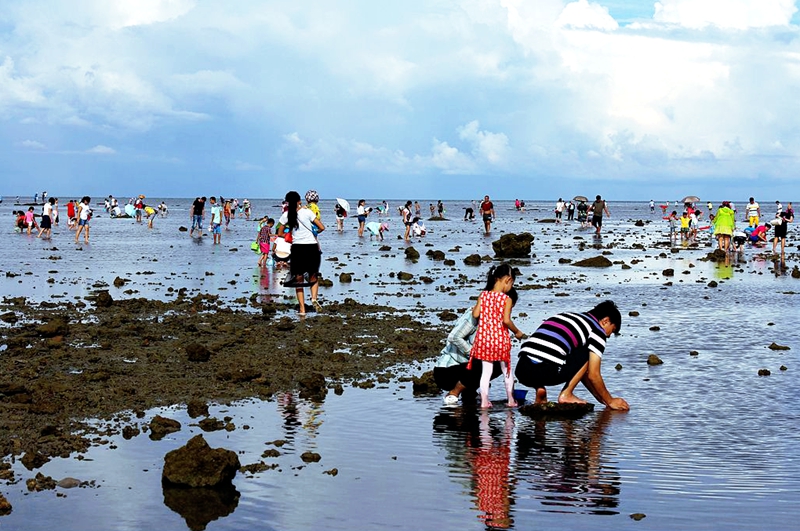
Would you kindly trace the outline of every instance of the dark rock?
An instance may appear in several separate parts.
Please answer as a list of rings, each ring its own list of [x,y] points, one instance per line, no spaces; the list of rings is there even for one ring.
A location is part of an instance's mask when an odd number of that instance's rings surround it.
[[[282,317],[275,326],[278,331],[286,332],[293,331],[296,326],[294,320],[288,317]]]
[[[450,267],[455,266],[455,261],[451,259],[446,259],[443,261],[443,265]]]
[[[623,367],[619,362],[617,365],[616,363],[615,369],[619,371],[620,369],[621,371]]]
[[[611,267],[613,264],[609,259],[604,256],[598,256],[586,259],[576,262],[572,264],[573,266],[584,267]]]
[[[56,486],[63,489],[69,489],[79,487],[82,483],[81,481],[75,478],[69,477],[65,477],[56,483]]]
[[[162,480],[172,485],[181,485],[189,487],[212,487],[230,483],[241,465],[235,452],[221,448],[211,449],[201,434],[197,435],[188,441],[185,446],[169,452],[165,455]]]
[[[795,279],[800,279],[800,267],[799,269],[797,265],[795,265],[791,273],[791,277]]]
[[[496,257],[501,258],[526,258],[530,257],[531,251],[531,245],[534,240],[534,236],[526,232],[519,234],[509,233],[501,236],[499,240],[492,242],[492,246]]]
[[[689,354],[691,356],[699,356],[699,352],[695,350],[691,350]]]
[[[771,350],[778,351],[786,351],[790,350],[790,347],[782,345],[777,344],[774,342],[767,347]]]
[[[435,395],[440,393],[441,391],[435,381],[433,375],[433,371],[427,371],[419,377],[412,377],[412,389],[414,395]]]
[[[663,364],[663,362],[658,356],[654,354],[650,354],[647,359],[647,364],[652,366],[657,365]]]
[[[323,401],[327,393],[326,381],[324,375],[320,373],[312,373],[297,381],[300,389],[299,397],[302,398],[318,401]]]
[[[201,400],[190,400],[187,404],[187,412],[190,418],[196,418],[202,416],[209,416],[209,411],[208,406],[206,402]]]
[[[413,274],[406,272],[402,272],[402,271],[397,274],[397,278],[402,281],[409,281],[413,279]]]
[[[758,376],[767,376],[771,375],[771,372],[767,369],[759,369],[758,372]]]
[[[434,279],[430,277],[426,276],[421,276],[420,279],[423,283],[428,284],[430,284],[434,282]]]
[[[202,419],[198,424],[203,431],[208,432],[223,430],[225,427],[225,423],[222,421],[213,417]]]
[[[714,288],[718,287],[718,283],[717,282],[712,280],[706,285],[710,288]]]
[[[100,307],[105,308],[112,306],[114,301],[108,290],[102,290],[96,295],[95,303],[96,307]]]
[[[303,460],[305,463],[316,462],[320,462],[321,458],[320,454],[311,451],[307,451],[300,455],[302,461]]]
[[[43,475],[40,471],[34,478],[26,480],[26,486],[29,492],[39,492],[45,490],[54,490],[56,487],[56,482],[52,477]]]
[[[334,477],[338,475],[338,469],[336,468],[332,468],[332,469],[325,471],[323,471],[323,473]]]
[[[343,272],[339,274],[339,282],[342,283],[351,283],[352,281],[352,274]]]
[[[13,510],[12,506],[4,496],[0,493],[0,516],[4,516],[10,514]]]
[[[379,251],[383,252],[387,252],[391,250],[391,247],[387,245],[382,245],[379,249]]]
[[[68,324],[64,319],[57,318],[38,326],[36,329],[37,334],[42,337],[49,338],[57,336],[66,336],[70,330]]]
[[[443,251],[437,250],[432,250],[425,254],[427,255],[432,259],[436,261],[440,261],[444,260],[446,255]]]
[[[788,369],[785,365],[781,365],[779,369],[779,370],[783,371],[787,371]]]
[[[181,232],[187,232],[188,230],[188,228],[184,226],[181,226],[177,229]]]
[[[150,433],[150,440],[159,440],[169,433],[180,431],[182,425],[178,421],[160,416],[161,415],[156,415],[151,421],[149,425]]]
[[[237,508],[240,494],[231,483],[215,488],[200,487],[196,488],[188,488],[172,486],[167,484],[163,485],[164,504],[184,519],[188,528],[192,531],[204,531],[209,523],[231,514]]]
[[[35,450],[27,451],[20,461],[26,469],[31,470],[39,468],[51,460],[49,457]]]
[[[481,266],[482,262],[481,256],[476,253],[468,256],[463,260],[464,264],[470,266]]]
[[[139,435],[141,430],[137,427],[128,425],[124,427],[122,431],[122,435],[124,439],[129,440]]]
[[[640,315],[638,311],[630,311],[628,315],[632,317],[636,317]]]
[[[413,247],[409,247],[405,249],[405,255],[406,259],[415,260],[419,260],[420,256],[419,252]]]
[[[670,277],[674,276],[674,269],[670,268],[669,268],[662,270],[662,275],[665,276]]]
[[[0,319],[4,322],[12,324],[17,322],[18,321],[18,317],[17,316],[13,311],[9,311],[0,315]]]
[[[632,519],[636,521],[639,521],[646,517],[647,516],[643,513],[634,513],[628,516]]]
[[[444,322],[449,322],[457,320],[459,316],[455,313],[446,309],[438,314],[438,317]]]
[[[188,361],[195,362],[208,362],[211,356],[211,352],[205,347],[199,344],[195,343],[191,343],[185,347],[186,352]]]
[[[639,227],[644,227],[645,224],[643,220],[637,220],[634,224],[634,226]]]
[[[660,331],[660,327],[658,326],[652,326],[648,329],[651,331]]]
[[[114,286],[119,288],[120,287],[124,286],[126,282],[129,282],[129,279],[124,279],[118,276],[114,279],[113,284]]]
[[[583,404],[573,403],[562,404],[554,402],[546,402],[537,404],[533,403],[524,405],[519,408],[519,412],[526,416],[541,420],[577,419],[594,410],[594,404],[588,403]]]

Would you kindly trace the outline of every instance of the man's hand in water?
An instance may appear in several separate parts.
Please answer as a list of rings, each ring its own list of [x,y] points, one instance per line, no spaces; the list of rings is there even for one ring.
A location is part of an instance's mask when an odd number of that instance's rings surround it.
[[[623,398],[617,397],[613,398],[608,402],[607,407],[614,410],[622,410],[626,411],[630,409],[628,404]]]

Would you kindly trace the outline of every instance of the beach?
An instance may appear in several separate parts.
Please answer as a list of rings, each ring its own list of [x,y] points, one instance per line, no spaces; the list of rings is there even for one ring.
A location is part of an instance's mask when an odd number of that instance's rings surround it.
[[[778,527],[799,515],[785,494],[796,486],[797,463],[789,457],[799,437],[789,428],[797,417],[790,406],[797,398],[796,354],[800,341],[796,304],[800,281],[792,276],[799,261],[795,226],[791,230],[784,265],[765,249],[748,248],[742,257],[714,257],[708,234],[693,243],[669,243],[666,223],[644,203],[610,203],[601,238],[574,222],[554,224],[550,202],[529,201],[525,212],[514,210],[513,201],[497,202],[497,221],[491,235],[483,235],[481,223],[462,220],[468,202],[446,201],[445,220],[426,220],[428,235],[404,244],[398,214],[389,210],[390,231],[383,242],[357,237],[353,218],[336,234],[331,201],[320,202],[327,231],[322,234],[323,311],[298,320],[292,290],[281,287],[284,272],[258,269],[251,247],[257,224],[237,217],[215,247],[208,236],[191,239],[180,227],[190,227],[188,199],[166,199],[171,211],[150,229],[129,219],[108,219],[97,206],[89,245],[75,245],[63,222],[48,242],[7,231],[7,251],[0,260],[3,329],[0,446],[14,473],[2,490],[15,509],[3,521],[17,529],[34,529],[31,511],[62,512],[91,507],[90,496],[113,496],[122,485],[107,467],[77,461],[145,461],[149,479],[163,454],[197,433],[242,454],[243,463],[255,463],[276,430],[297,449],[315,448],[325,457],[319,466],[277,460],[283,469],[238,476],[239,505],[208,527],[240,529],[250,519],[266,519],[262,503],[274,506],[273,528],[348,528],[360,520],[346,511],[330,522],[328,512],[348,498],[384,499],[380,462],[405,459],[406,470],[392,469],[399,493],[394,511],[368,510],[368,522],[381,527],[401,524],[404,511],[416,512],[416,525],[457,523],[478,530],[487,506],[469,489],[456,488],[475,473],[467,464],[481,452],[482,414],[442,408],[440,394],[413,395],[411,380],[429,371],[454,318],[475,302],[495,253],[491,244],[503,234],[529,232],[535,237],[530,258],[510,260],[519,272],[514,320],[523,331],[532,332],[542,319],[561,311],[585,311],[601,300],[613,298],[623,313],[623,335],[610,339],[603,370],[611,391],[631,402],[631,413],[611,414],[599,410],[585,420],[540,426],[501,406],[502,385],[493,385],[494,408],[487,414],[485,434],[508,458],[503,523],[523,528],[534,519],[555,525],[573,516],[588,525],[604,515],[623,528],[634,523],[628,516],[639,511],[664,524],[677,507],[685,507],[681,528],[700,528],[696,517],[705,509],[688,501],[692,496],[716,503],[714,514],[728,528],[742,528],[770,514]],[[72,475],[71,462],[100,487],[70,491],[67,505],[43,492],[23,497],[25,481],[37,473]],[[563,515],[547,509],[552,478],[536,464],[543,462],[564,475],[562,486],[577,481],[576,492],[560,500]],[[189,403],[209,408],[213,417],[231,416],[230,427],[208,434],[187,417]],[[155,442],[145,437],[156,414],[182,419],[183,429]],[[320,506],[301,517],[272,488],[302,492]],[[157,503],[147,520],[174,530],[186,525]],[[134,498],[152,506],[153,481],[135,474]],[[278,200],[253,200],[254,217],[279,215]],[[117,528],[136,529],[143,523],[126,513]],[[608,267],[580,267],[578,261],[606,257]],[[590,469],[567,470],[568,466],[591,462],[601,478],[592,481]],[[293,409],[302,429],[280,428]],[[356,452],[345,450],[349,436],[361,441]],[[657,353],[664,365],[646,365],[648,355]],[[10,222],[11,205],[1,205],[0,216]],[[419,260],[405,258],[409,245],[419,252]],[[735,479],[738,474],[759,478],[751,484]],[[474,266],[464,262],[473,254],[483,258]],[[582,499],[577,493],[586,481],[591,487]],[[71,528],[93,528],[80,518]],[[542,452],[549,445],[564,461]],[[420,486],[428,473],[436,485]],[[117,521],[99,519],[97,528]],[[576,448],[579,458],[562,454]]]

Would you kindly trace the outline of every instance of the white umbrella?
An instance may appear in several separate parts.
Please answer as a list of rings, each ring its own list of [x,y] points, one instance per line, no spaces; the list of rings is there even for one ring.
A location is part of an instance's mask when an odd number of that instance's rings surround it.
[[[347,212],[351,211],[350,210],[350,205],[348,201],[344,199],[340,198],[336,198],[336,202]]]

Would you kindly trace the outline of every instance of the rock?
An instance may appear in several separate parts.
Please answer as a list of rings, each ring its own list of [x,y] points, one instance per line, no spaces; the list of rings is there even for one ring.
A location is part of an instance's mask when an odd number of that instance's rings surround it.
[[[209,411],[208,406],[206,402],[201,400],[190,400],[187,404],[187,412],[190,418],[196,418],[202,416],[209,416]]]
[[[497,258],[528,258],[531,254],[531,245],[535,237],[531,234],[526,232],[519,234],[509,233],[501,236],[499,240],[492,242],[492,247]]]
[[[57,336],[66,336],[69,331],[68,323],[65,320],[57,318],[38,326],[36,329],[37,334],[42,337],[49,338]]]
[[[31,451],[27,451],[20,461],[26,469],[31,470],[39,468],[45,464],[50,461],[50,458],[43,454],[35,450]]]
[[[476,253],[468,256],[463,260],[464,264],[470,266],[481,266],[482,262],[481,256]]]
[[[438,317],[444,322],[451,322],[457,320],[459,316],[455,313],[446,309],[438,314]]]
[[[665,276],[670,277],[674,276],[674,269],[670,268],[662,270],[662,275]]]
[[[80,486],[82,482],[75,478],[70,477],[66,477],[57,482],[56,486],[63,489],[69,489],[74,488]]]
[[[184,226],[181,226],[177,229],[181,232],[187,232],[188,230],[188,228]]]
[[[428,255],[432,260],[436,261],[440,261],[444,260],[446,255],[443,251],[437,250],[432,250],[425,254]]]
[[[100,307],[105,308],[112,306],[114,301],[108,290],[102,290],[96,295],[95,303],[96,307]]]
[[[691,356],[698,356],[699,354],[699,352],[695,350],[691,350],[689,354]]]
[[[774,342],[767,347],[771,350],[776,351],[785,351],[790,350],[790,347],[777,344]]]
[[[17,322],[18,321],[18,317],[17,316],[13,311],[9,311],[0,315],[0,320],[7,323],[13,324]]]
[[[303,460],[305,463],[316,462],[320,462],[321,458],[320,454],[311,451],[307,451],[300,455],[302,461]]]
[[[643,513],[634,513],[628,516],[632,519],[636,521],[639,521],[645,518],[647,516]]]
[[[297,381],[300,389],[299,397],[316,401],[323,401],[327,393],[326,381],[324,375],[320,373],[313,373]]]
[[[654,354],[650,354],[647,359],[647,364],[652,366],[657,365],[663,364],[663,362],[658,356]]]
[[[420,256],[419,252],[413,247],[409,247],[405,249],[405,255],[406,259],[413,260],[417,260],[421,257]]]
[[[430,277],[426,276],[421,276],[420,279],[423,283],[428,284],[430,284],[434,282],[434,279]]]
[[[779,369],[781,371],[787,371],[788,369],[785,365],[781,365]]]
[[[412,377],[412,389],[414,395],[432,395],[439,394],[441,391],[435,381],[433,375],[433,371],[427,371],[419,377]]]
[[[56,488],[56,484],[55,480],[51,477],[43,475],[40,471],[34,478],[26,480],[26,486],[29,492],[39,492],[45,490],[53,490]]]
[[[613,264],[609,259],[604,256],[598,256],[575,262],[571,265],[579,267],[611,267]]]
[[[711,288],[715,288],[718,287],[718,283],[717,282],[712,280],[707,285],[707,287]]]
[[[402,271],[397,274],[397,278],[402,281],[409,281],[413,279],[413,274],[406,272],[402,272]]]
[[[800,267],[799,269],[797,265],[795,265],[791,273],[791,277],[795,279],[800,279]]]
[[[124,279],[118,276],[114,279],[113,284],[114,286],[119,288],[124,286],[126,282],[130,282],[129,281],[128,279]]]
[[[643,220],[637,220],[634,224],[634,226],[639,227],[644,227],[645,224]]]
[[[658,326],[652,326],[648,329],[651,331],[660,331],[660,327]]]
[[[638,311],[630,311],[628,315],[631,317],[636,317],[640,315]]]
[[[623,367],[619,362],[617,365],[616,363],[615,369],[619,371],[620,369],[621,371]]]
[[[379,249],[379,251],[383,252],[387,252],[391,250],[391,246],[386,245],[382,245]]]
[[[455,265],[455,261],[451,259],[446,259],[443,261],[443,265],[450,267],[456,266]]]
[[[182,425],[178,421],[160,416],[161,415],[156,415],[151,421],[149,425],[150,433],[150,440],[159,440],[169,433],[180,431]]]
[[[191,343],[185,347],[186,352],[188,361],[195,362],[208,362],[211,356],[211,352],[205,347],[199,344],[195,343]]]
[[[4,516],[10,514],[12,511],[12,506],[4,496],[0,493],[0,516]]]
[[[343,272],[339,274],[339,282],[342,283],[351,283],[352,281],[352,274]]]
[[[758,372],[758,376],[767,376],[771,375],[771,372],[767,369],[759,369]]]
[[[188,441],[185,446],[169,452],[165,455],[162,481],[172,485],[181,485],[189,487],[213,487],[230,483],[241,465],[235,452],[221,448],[211,449],[201,434],[197,435]]]
[[[137,427],[128,425],[124,427],[122,431],[122,435],[124,439],[129,440],[139,435],[141,430]]]
[[[336,468],[332,468],[332,469],[325,471],[323,471],[323,473],[334,477],[338,475],[338,469]]]
[[[594,410],[594,404],[588,403],[581,404],[575,403],[561,404],[556,402],[537,403],[523,405],[519,408],[519,412],[524,415],[540,420],[577,419]]]
[[[213,417],[202,419],[198,424],[203,431],[208,432],[223,430],[225,427],[225,423]]]

